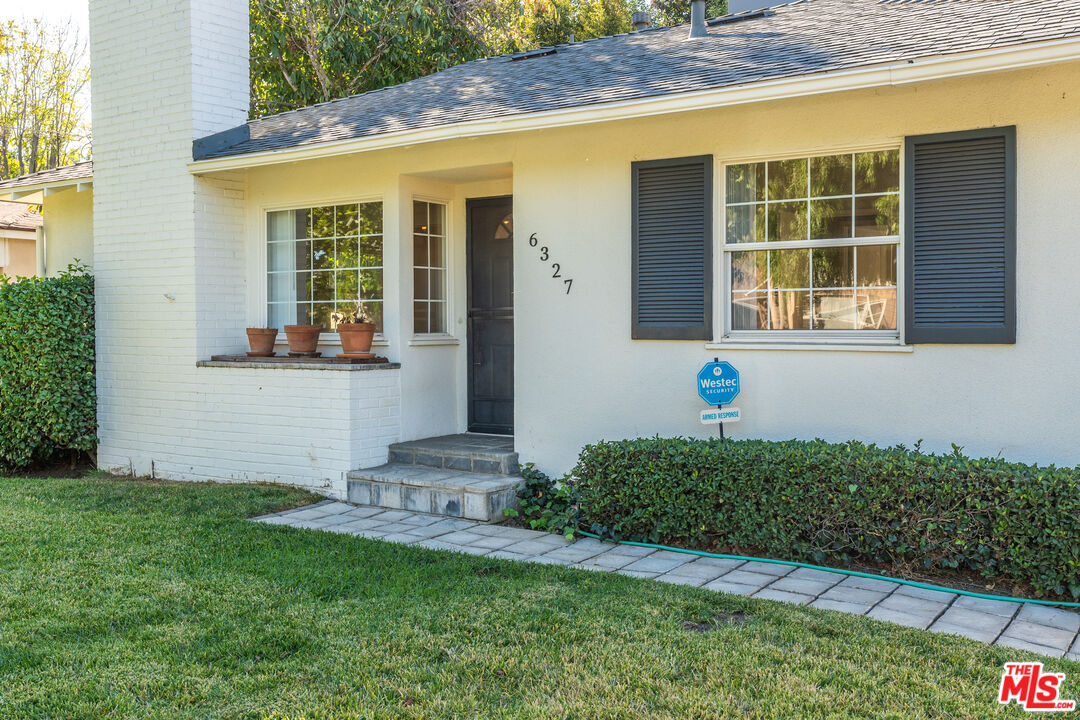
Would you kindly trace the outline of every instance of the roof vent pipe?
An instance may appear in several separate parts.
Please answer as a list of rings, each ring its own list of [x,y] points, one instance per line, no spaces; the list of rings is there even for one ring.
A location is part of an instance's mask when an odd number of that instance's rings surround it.
[[[648,28],[651,26],[651,19],[648,12],[634,12],[631,17],[631,22],[635,32],[639,32]]]
[[[705,19],[706,4],[706,0],[692,0],[691,7],[691,24],[689,38],[693,38],[704,37],[708,35]]]

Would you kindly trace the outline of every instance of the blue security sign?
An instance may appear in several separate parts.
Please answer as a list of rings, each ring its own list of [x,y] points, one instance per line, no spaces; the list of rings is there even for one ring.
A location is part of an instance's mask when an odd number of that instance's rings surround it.
[[[731,364],[725,361],[707,363],[699,372],[697,376],[698,395],[709,405],[728,405],[737,397],[740,391],[739,373]]]

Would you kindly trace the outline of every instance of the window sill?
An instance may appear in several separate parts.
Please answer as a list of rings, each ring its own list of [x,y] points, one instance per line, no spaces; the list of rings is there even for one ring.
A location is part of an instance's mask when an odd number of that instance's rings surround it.
[[[719,342],[709,342],[705,344],[705,349],[712,351],[730,351],[734,350],[757,351],[820,351],[843,352],[913,353],[913,346],[899,344],[895,342],[881,343],[865,342],[861,343],[847,342],[794,342],[730,340]]]
[[[461,339],[448,334],[432,334],[430,335],[416,335],[407,343],[411,346],[455,346],[461,344]]]
[[[202,368],[218,368],[276,370],[294,369],[309,370],[356,371],[399,370],[402,364],[394,362],[363,363],[334,357],[305,358],[275,357],[255,358],[244,356],[214,356],[208,361],[197,361],[196,366]]]

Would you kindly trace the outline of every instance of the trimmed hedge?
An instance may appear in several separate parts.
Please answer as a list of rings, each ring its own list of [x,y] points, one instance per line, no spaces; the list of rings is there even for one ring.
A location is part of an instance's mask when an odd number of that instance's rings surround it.
[[[902,447],[882,448],[855,442],[837,444],[821,441],[700,440],[655,438],[599,443],[585,447],[570,480],[580,505],[582,526],[611,537],[700,547],[753,550],[784,559],[818,563],[859,561],[926,570],[971,569],[988,578],[1001,577],[1028,583],[1041,595],[1080,597],[1080,473],[1073,469],[1031,466],[994,459],[969,459],[956,447],[951,455],[932,455]]]
[[[94,313],[94,280],[81,266],[73,266],[56,278],[24,278],[13,281],[0,275],[0,467],[17,468],[52,459],[64,451],[92,451],[96,446],[96,415]]]

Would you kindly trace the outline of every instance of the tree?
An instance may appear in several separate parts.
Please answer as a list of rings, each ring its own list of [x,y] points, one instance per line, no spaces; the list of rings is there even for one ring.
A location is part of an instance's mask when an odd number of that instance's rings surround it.
[[[676,25],[689,22],[691,17],[691,0],[652,0],[648,3],[651,7],[653,25],[667,26]],[[718,17],[727,13],[727,0],[708,0],[706,4],[706,18]],[[640,9],[646,9],[644,0],[639,0]]]
[[[89,80],[86,45],[71,22],[52,24],[39,20],[27,20],[20,23],[12,21],[0,25],[0,179],[62,166],[86,158],[89,151],[89,137],[81,122],[85,89]]]

